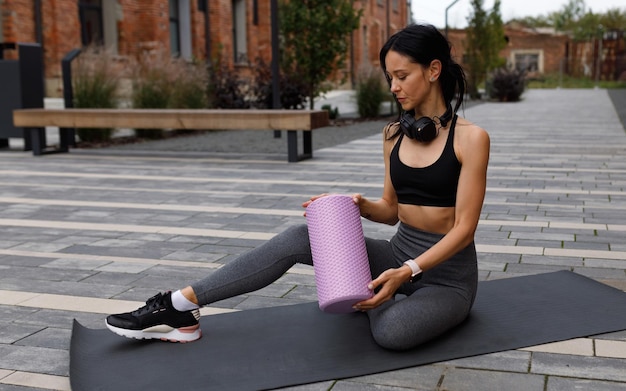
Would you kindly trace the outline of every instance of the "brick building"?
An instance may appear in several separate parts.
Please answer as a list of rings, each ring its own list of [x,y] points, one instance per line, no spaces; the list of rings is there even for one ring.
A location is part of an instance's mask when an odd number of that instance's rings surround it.
[[[527,29],[516,26],[506,25],[505,30],[506,46],[500,53],[501,57],[505,58],[509,67],[526,71],[530,74],[554,73],[559,72],[562,60],[567,56],[567,48],[569,37],[563,34],[556,34],[550,31],[539,31]],[[449,31],[448,37],[454,49],[455,58],[462,64],[465,53],[464,48],[466,37],[465,30],[454,29]]]
[[[623,31],[606,31],[602,39],[591,39],[587,41],[573,41],[568,34],[556,32],[552,29],[531,29],[512,23],[505,26],[506,47],[500,52],[501,57],[505,58],[510,68],[526,71],[530,78],[545,74],[556,74],[560,72],[575,77],[597,78],[601,80],[621,80],[626,78],[626,36]],[[452,45],[455,58],[462,66],[465,53],[466,30],[451,29],[448,34],[448,38]]]
[[[101,44],[117,56],[134,56],[145,50],[161,49],[186,59],[196,58],[205,59],[210,52],[212,58],[218,56],[230,66],[248,73],[256,58],[261,58],[267,62],[271,61],[271,23],[270,0],[57,0],[53,1],[35,0],[0,0],[0,43],[39,43],[43,46],[46,84],[46,95],[58,96],[62,93],[61,72],[61,60],[72,50],[93,43]],[[363,9],[363,15],[359,29],[353,33],[346,73],[351,81],[362,64],[378,65],[378,50],[389,35],[406,25],[409,18],[409,6],[406,0],[354,0],[354,8]],[[3,57],[11,58],[17,55],[6,49]]]

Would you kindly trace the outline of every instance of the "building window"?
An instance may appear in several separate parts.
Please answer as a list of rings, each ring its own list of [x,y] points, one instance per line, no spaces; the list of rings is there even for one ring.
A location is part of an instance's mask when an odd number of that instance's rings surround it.
[[[248,62],[247,43],[247,33],[246,4],[246,0],[233,0],[232,4],[233,10],[233,35],[234,61],[236,64]]]
[[[169,22],[170,44],[170,51],[172,56],[176,57],[180,57],[187,60],[192,60],[191,19],[191,9],[190,0],[169,0]]]
[[[399,0],[392,0],[392,10],[397,13],[399,12]]]
[[[542,51],[532,50],[520,50],[518,51],[512,51],[511,56],[512,64],[513,68],[519,71],[530,73],[543,73],[543,55]]]
[[[79,16],[81,27],[81,40],[84,47],[92,44],[103,45],[103,29],[102,6],[101,0],[81,0],[79,3]]]
[[[177,57],[181,55],[180,25],[180,14],[179,12],[180,8],[178,0],[169,0],[169,22],[170,44],[170,51],[172,55]]]

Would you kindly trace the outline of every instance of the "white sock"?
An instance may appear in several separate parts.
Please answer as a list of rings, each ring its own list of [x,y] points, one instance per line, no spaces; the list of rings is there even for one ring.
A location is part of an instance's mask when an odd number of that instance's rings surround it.
[[[178,291],[173,292],[171,296],[172,304],[175,309],[179,311],[189,311],[200,308],[199,306],[189,300],[184,296],[180,290],[176,290]]]

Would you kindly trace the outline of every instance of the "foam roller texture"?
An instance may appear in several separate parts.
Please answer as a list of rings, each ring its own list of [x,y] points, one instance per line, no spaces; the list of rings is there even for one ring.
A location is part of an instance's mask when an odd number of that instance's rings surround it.
[[[358,302],[372,297],[372,291],[366,287],[371,280],[371,275],[359,209],[350,196],[344,195],[330,195],[315,200],[306,208],[306,217],[312,254],[319,306],[322,311],[332,313],[346,313],[355,311],[352,306]]]

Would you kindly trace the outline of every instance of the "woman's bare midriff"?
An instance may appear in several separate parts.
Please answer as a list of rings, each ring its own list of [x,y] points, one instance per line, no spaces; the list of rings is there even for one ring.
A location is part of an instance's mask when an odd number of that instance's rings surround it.
[[[445,234],[451,230],[454,224],[455,212],[455,207],[443,207],[425,206],[405,204],[398,204],[398,214],[400,221],[410,226],[426,232]]]

